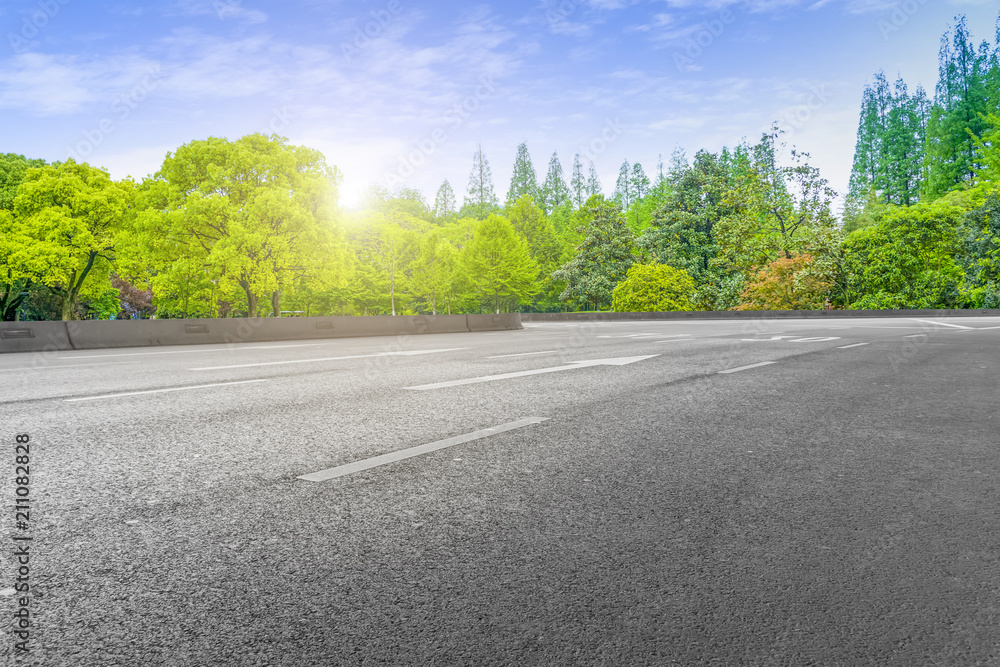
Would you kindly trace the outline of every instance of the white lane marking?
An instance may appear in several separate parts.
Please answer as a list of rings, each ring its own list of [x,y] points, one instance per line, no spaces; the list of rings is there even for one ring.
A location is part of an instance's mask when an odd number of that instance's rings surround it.
[[[63,399],[67,402],[77,402],[138,395],[149,394],[172,392],[233,385],[261,382],[266,382],[266,379],[257,379],[253,380],[248,380],[207,384],[182,387],[119,393],[68,399]]]
[[[789,342],[822,342],[839,339],[841,337],[800,337],[797,335],[785,335],[783,336],[773,336],[768,339],[754,338],[756,339],[749,339],[745,338],[740,340],[747,342],[756,342],[789,339]]]
[[[497,426],[472,432],[390,453],[300,476],[297,478],[307,481],[320,482],[435,451],[526,426],[543,422],[549,418],[530,417]]]
[[[322,342],[312,344],[302,344],[267,346],[250,346],[220,347],[209,349],[191,349],[128,353],[120,353],[89,355],[76,355],[72,356],[56,357],[56,359],[66,360],[70,360],[94,358],[102,358],[157,355],[174,354],[185,354],[207,352],[236,351],[245,350],[290,348],[303,347],[314,347],[321,346]]]
[[[463,350],[468,348],[448,348],[444,349],[386,352],[369,354],[303,359],[267,362],[192,368],[188,370],[197,371],[243,368],[320,362],[327,361],[380,357],[395,356],[412,356],[442,352]]]
[[[918,334],[913,334],[902,336],[905,337],[928,337],[928,335],[924,333],[920,333]]]
[[[140,363],[137,361],[131,361],[129,362],[95,363],[81,364],[53,365],[11,368],[7,369],[0,369],[0,372],[30,371],[37,370],[49,370],[67,368],[103,366],[116,366],[131,363]]]
[[[909,318],[915,321],[957,328],[960,329],[972,329],[973,327],[934,321],[915,318]]]
[[[441,382],[416,386],[404,387],[404,389],[420,391],[493,381],[505,379],[564,371],[600,365],[615,365],[620,366],[655,357],[660,355],[645,355],[643,356],[590,360],[572,362],[567,365],[524,371]]]
[[[545,351],[531,352],[523,353],[502,355],[490,356],[486,357],[486,359],[494,359],[526,356],[544,354],[553,353],[557,350],[547,350]]]
[[[742,341],[750,342],[767,341],[775,340],[790,339],[797,338],[797,335],[783,335],[781,336],[773,336],[768,339],[757,338],[753,339],[743,338]]]
[[[732,373],[745,370],[764,366],[776,363],[775,361],[767,361],[740,367],[719,371],[718,370],[718,374],[725,374]]]
[[[868,345],[870,343],[864,342],[859,342],[861,343],[857,343],[844,346],[839,346],[838,349],[847,349],[855,347],[860,346]]]

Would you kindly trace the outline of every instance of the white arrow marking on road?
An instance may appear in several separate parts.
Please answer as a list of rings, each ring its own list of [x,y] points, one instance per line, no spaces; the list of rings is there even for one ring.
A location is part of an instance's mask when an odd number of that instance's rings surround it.
[[[541,374],[578,369],[591,366],[608,365],[620,366],[655,357],[660,355],[644,355],[642,356],[576,361],[567,365],[524,371],[456,380],[409,387],[403,388],[411,390],[427,390],[513,378]]]
[[[326,361],[381,357],[394,356],[409,356],[461,350],[468,348],[449,348],[444,349],[385,352],[369,354],[291,360],[232,365],[192,368],[188,370],[197,371],[242,368],[256,367],[303,363],[312,363]]]
[[[528,352],[524,353],[489,356],[485,359],[494,359],[527,356],[554,353],[557,351],[555,350],[548,350],[544,351]]]

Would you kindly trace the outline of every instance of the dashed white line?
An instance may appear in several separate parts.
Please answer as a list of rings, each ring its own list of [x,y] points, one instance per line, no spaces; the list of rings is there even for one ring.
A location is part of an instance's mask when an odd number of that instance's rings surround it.
[[[191,371],[199,371],[257,367],[308,363],[314,363],[327,361],[396,356],[412,356],[442,352],[463,350],[468,348],[448,348],[443,349],[385,352],[369,354],[290,360],[267,362],[192,368]]]
[[[100,366],[117,366],[130,363],[141,363],[137,361],[131,361],[129,362],[92,363],[82,364],[73,364],[51,365],[0,369],[0,372],[18,372],[40,370],[49,370],[67,368],[89,367]]]
[[[307,481],[320,482],[435,451],[526,426],[539,423],[548,419],[534,416],[520,420],[429,443],[347,464],[300,476],[297,478]]]
[[[321,346],[323,343],[315,343],[311,344],[276,345],[272,346],[247,346],[243,345],[232,347],[219,346],[214,348],[206,349],[189,349],[125,353],[98,354],[96,355],[77,355],[65,357],[55,357],[58,359],[70,360],[94,358],[141,356],[175,354],[185,354],[209,352],[237,351],[244,350],[271,349],[305,347],[314,347]]]
[[[864,342],[859,342],[861,343],[856,343],[844,346],[839,346],[838,349],[847,349],[855,347],[860,346],[868,345],[870,343]]]
[[[719,371],[718,370],[718,374],[727,374],[750,369],[764,366],[776,363],[775,361],[767,361],[735,368]]]
[[[447,381],[403,388],[409,390],[422,391],[508,379],[573,370],[595,366],[622,366],[659,356],[658,354],[629,357],[575,361],[561,366],[538,369]]]
[[[129,392],[65,399],[65,402],[75,402],[114,398],[129,396],[170,392],[191,390],[214,387],[261,382],[266,382],[266,379],[256,379],[254,380],[248,380],[190,386]]]
[[[966,326],[954,324],[921,319],[911,318],[915,321],[933,324],[936,324],[942,326],[952,327],[960,329],[972,329],[973,327]]]
[[[535,355],[553,353],[557,350],[545,350],[547,351],[542,351],[522,353],[490,356],[486,357],[486,359],[496,359],[514,357],[528,356]]]

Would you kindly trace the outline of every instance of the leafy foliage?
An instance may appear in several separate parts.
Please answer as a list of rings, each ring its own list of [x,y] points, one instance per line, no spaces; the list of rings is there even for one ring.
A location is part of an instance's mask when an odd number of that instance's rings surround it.
[[[576,256],[552,274],[554,279],[566,282],[566,286],[560,296],[563,301],[571,301],[586,308],[606,308],[611,305],[613,288],[624,279],[628,270],[635,261],[635,238],[633,232],[626,224],[618,205],[599,196],[588,199],[586,214],[589,219],[585,229],[585,238],[579,247]]]
[[[831,285],[807,270],[815,259],[807,253],[790,258],[780,257],[754,273],[741,296],[742,302],[736,310],[805,310],[822,308]]]
[[[686,271],[665,265],[656,264],[652,265],[634,264],[628,269],[625,279],[613,289],[612,309],[617,312],[659,312],[693,310],[690,299],[695,287],[693,279]]]

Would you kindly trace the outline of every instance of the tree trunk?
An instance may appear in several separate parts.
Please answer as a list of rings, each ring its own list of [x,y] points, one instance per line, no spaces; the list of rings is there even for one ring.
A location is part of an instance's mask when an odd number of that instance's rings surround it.
[[[61,317],[62,321],[70,321],[75,319],[74,307],[75,305],[75,298],[68,291],[62,295],[61,310]]]
[[[280,317],[280,290],[276,290],[272,293],[271,297],[272,313],[274,317]]]
[[[248,282],[240,280],[240,285],[244,290],[247,298],[248,308],[247,317],[256,317],[258,306],[258,297],[251,292]]]
[[[390,279],[390,291],[391,309],[391,313],[394,317],[396,314],[394,302],[394,274]]]
[[[436,296],[432,295],[432,315],[436,316]]]

